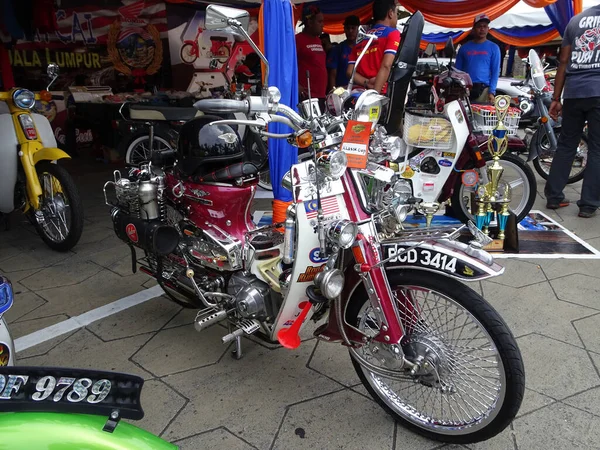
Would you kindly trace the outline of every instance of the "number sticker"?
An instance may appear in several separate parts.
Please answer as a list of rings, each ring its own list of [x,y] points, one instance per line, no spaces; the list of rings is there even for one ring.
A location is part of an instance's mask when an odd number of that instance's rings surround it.
[[[65,377],[61,377],[58,382],[57,384],[58,386],[63,385],[65,385],[65,387],[59,390],[54,396],[53,401],[56,402],[60,401],[62,398],[67,389],[74,383],[76,379],[74,378]]]
[[[112,386],[111,380],[103,379],[94,382],[88,378],[84,378],[78,379],[70,377],[62,377],[57,381],[55,377],[51,376],[44,376],[38,380],[35,386],[35,393],[30,397],[35,401],[43,401],[49,399],[57,387],[61,387],[53,394],[52,402],[60,402],[71,387],[73,388],[66,396],[66,400],[72,403],[76,403],[84,401],[93,404],[102,402],[109,394]],[[91,395],[88,395],[91,386]]]
[[[47,376],[40,378],[36,385],[36,390],[37,392],[32,395],[32,399],[36,401],[42,401],[49,397],[52,393],[56,385],[56,379],[51,376]]]
[[[107,397],[110,392],[111,388],[111,382],[105,379],[104,380],[100,380],[95,383],[92,387],[91,391],[93,395],[90,395],[87,399],[87,403],[98,403],[102,401]]]
[[[92,386],[92,380],[88,378],[84,378],[77,380],[73,386],[73,390],[69,394],[66,399],[71,402],[80,402],[87,397],[89,387]]]

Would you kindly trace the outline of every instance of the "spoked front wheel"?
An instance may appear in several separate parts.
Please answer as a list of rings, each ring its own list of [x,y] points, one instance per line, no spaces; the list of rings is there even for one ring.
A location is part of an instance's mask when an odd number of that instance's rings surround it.
[[[354,367],[370,395],[395,419],[419,433],[433,439],[451,443],[470,443],[489,439],[504,430],[516,416],[524,396],[525,378],[522,358],[514,337],[501,317],[479,294],[457,281],[434,274],[411,270],[388,272],[390,285],[394,293],[405,335],[401,342],[401,353],[394,346],[371,340],[380,332],[381,324],[362,287],[355,291],[348,310],[348,319],[369,337],[362,347],[350,350]],[[408,362],[402,362],[402,353]]]
[[[43,161],[35,165],[42,190],[39,210],[30,210],[33,217],[33,222],[42,240],[51,248],[58,251],[67,251],[74,247],[80,239],[83,228],[83,209],[80,197],[74,182],[69,173],[62,167],[47,161]]]

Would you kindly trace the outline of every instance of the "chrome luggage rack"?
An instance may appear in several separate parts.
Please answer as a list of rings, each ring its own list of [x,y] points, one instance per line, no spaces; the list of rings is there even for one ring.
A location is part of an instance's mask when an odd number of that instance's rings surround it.
[[[442,226],[425,228],[405,229],[394,234],[393,238],[395,242],[422,240],[438,240],[442,239],[451,240],[456,239],[467,226],[463,224],[459,226]]]

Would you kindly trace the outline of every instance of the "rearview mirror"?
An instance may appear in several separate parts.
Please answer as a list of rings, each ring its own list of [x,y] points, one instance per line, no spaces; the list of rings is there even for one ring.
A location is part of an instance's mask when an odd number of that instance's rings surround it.
[[[455,48],[454,46],[452,37],[449,37],[446,43],[444,48],[445,54],[445,56],[450,58],[454,58],[455,54]]]
[[[54,63],[50,63],[47,68],[47,73],[48,77],[52,79],[57,77],[59,74],[60,70],[58,64]]]
[[[248,12],[244,10],[222,6],[211,4],[206,8],[205,21],[205,29],[210,30],[221,30],[230,32],[236,34],[236,31],[240,28],[246,31],[248,30],[250,17]]]
[[[437,48],[435,44],[433,43],[428,43],[425,50],[424,51],[424,55],[426,55],[428,57],[435,56],[437,53]]]

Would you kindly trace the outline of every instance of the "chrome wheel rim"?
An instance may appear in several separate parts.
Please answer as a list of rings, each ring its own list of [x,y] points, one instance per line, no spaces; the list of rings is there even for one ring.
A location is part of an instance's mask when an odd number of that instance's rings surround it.
[[[60,181],[47,172],[40,175],[43,191],[43,196],[41,204],[41,209],[35,212],[35,218],[46,236],[53,242],[60,243],[66,240],[69,235],[71,227],[71,207],[67,198],[62,191],[63,189]]]
[[[167,150],[171,150],[170,144],[164,139],[158,136],[154,136],[153,150],[150,150],[149,136],[142,136],[133,141],[127,152],[126,159],[126,164],[137,165],[149,161],[153,152],[158,152]]]
[[[411,359],[410,345],[416,337],[429,339],[438,350],[445,349],[438,367],[423,370],[422,374],[412,375],[408,369],[399,369],[396,376],[378,375],[361,366],[369,385],[392,411],[419,427],[439,434],[456,435],[472,433],[487,426],[497,415],[506,395],[506,378],[503,364],[495,344],[483,326],[469,311],[453,300],[437,291],[414,286],[403,286],[394,293],[404,299],[403,303],[398,302],[401,320],[407,333],[402,345],[407,359]],[[359,314],[358,328],[369,336],[374,336],[379,333],[379,325],[370,303],[366,302]],[[362,357],[375,363],[382,353],[372,354],[372,340],[359,350]],[[430,383],[431,379],[422,377],[433,373],[439,378],[440,384]],[[401,307],[409,303],[411,308]]]

